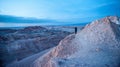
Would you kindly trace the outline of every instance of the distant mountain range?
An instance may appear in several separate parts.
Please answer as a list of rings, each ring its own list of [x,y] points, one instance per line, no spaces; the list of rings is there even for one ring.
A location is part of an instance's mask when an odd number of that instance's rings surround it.
[[[25,18],[27,17],[20,17],[8,15],[0,15],[0,23],[3,23],[1,24],[6,25],[4,26],[0,25],[0,27],[18,27],[19,25],[24,24],[28,25],[29,26],[34,25],[32,26],[39,25],[85,25],[89,22],[82,22],[82,23],[79,21],[70,21],[72,20],[67,21],[63,21],[48,19],[41,19],[30,17]],[[15,25],[17,24],[18,26],[13,26]],[[14,25],[12,26],[10,25]],[[24,26],[25,26],[26,25],[24,25]]]
[[[6,22],[10,23],[8,22],[17,23],[31,23],[36,22],[34,23],[45,22],[43,23],[48,22],[57,22],[55,20],[43,19],[31,18],[20,17],[8,15],[0,15],[0,22]]]

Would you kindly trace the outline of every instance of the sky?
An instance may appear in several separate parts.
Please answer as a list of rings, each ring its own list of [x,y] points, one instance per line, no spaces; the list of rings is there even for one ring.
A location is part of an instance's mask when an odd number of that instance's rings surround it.
[[[107,16],[114,15],[120,16],[120,0],[0,0],[0,14],[3,15],[9,15],[23,17],[32,17],[42,19],[49,19],[61,21],[61,23],[63,23],[71,21],[77,23],[83,23],[92,21],[99,18]],[[2,22],[3,25],[7,25],[6,24]],[[10,22],[8,25],[9,26]]]

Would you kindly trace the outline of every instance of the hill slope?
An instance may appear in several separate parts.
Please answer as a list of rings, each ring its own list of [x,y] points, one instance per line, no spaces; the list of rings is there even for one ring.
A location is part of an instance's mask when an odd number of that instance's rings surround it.
[[[90,24],[89,24],[81,31],[76,34],[73,34],[68,36],[60,42],[58,46],[55,47],[43,55],[36,59],[37,60],[32,61],[32,65],[31,63],[30,66],[28,66],[29,64],[25,66],[22,65],[24,64],[19,63],[19,65],[17,66],[14,64],[8,67],[119,67],[120,65],[120,34],[119,25],[115,23],[117,23],[120,22],[117,18],[115,21],[110,21],[114,19],[112,19],[109,17],[105,17],[105,18],[98,20],[95,21]],[[29,61],[28,59],[25,64]],[[25,61],[21,61],[19,62],[23,62]],[[34,55],[33,57],[35,57]]]

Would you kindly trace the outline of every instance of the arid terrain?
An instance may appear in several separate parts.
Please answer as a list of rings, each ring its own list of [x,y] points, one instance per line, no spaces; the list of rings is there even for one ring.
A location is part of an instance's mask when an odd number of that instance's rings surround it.
[[[38,53],[53,47],[57,46],[59,44],[60,40],[64,39],[67,35],[74,33],[74,26],[28,26],[30,27],[19,28],[15,29],[17,28],[1,28],[0,31],[0,46],[1,50],[0,53],[1,57],[0,58],[3,62],[4,65],[8,65],[7,64],[21,60],[27,57]],[[83,26],[81,26],[77,28],[79,29],[79,30],[83,28]]]
[[[74,30],[74,26],[33,26],[27,27],[20,29],[1,29],[0,32],[0,48],[1,48],[0,52],[1,58],[0,58],[3,62],[4,65],[6,65],[6,67],[120,67],[120,18],[115,16],[110,16],[100,19],[96,20],[85,26],[77,26],[78,30],[78,31],[75,35]]]

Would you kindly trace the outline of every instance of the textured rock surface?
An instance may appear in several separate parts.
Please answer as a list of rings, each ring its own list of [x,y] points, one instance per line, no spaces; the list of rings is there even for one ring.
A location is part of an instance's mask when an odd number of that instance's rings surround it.
[[[83,30],[79,32],[75,35],[74,34],[72,35],[67,36],[65,39],[61,40],[61,41],[58,46],[55,47],[43,55],[36,59],[37,60],[32,61],[32,64],[28,64],[27,66],[21,66],[23,61],[20,61],[19,66],[17,66],[18,67],[120,67],[120,31],[118,26],[120,26],[115,22],[119,20],[113,21],[112,22],[110,17],[107,17],[99,20],[97,20],[95,21],[90,24],[87,25]],[[16,63],[15,63],[12,65],[7,67],[17,67],[16,66]],[[29,61],[28,59],[25,64]],[[110,16],[113,18],[115,17]],[[36,56],[31,56],[34,57]]]
[[[0,51],[2,54],[1,53],[2,57],[1,56],[0,59],[2,58],[2,59],[7,61],[4,62],[6,63],[8,62],[9,59],[9,62],[14,62],[14,61],[18,60],[17,61],[29,56],[30,56],[37,53],[50,48],[55,46],[58,45],[59,41],[65,37],[66,36],[70,34],[70,32],[68,32],[60,30],[49,30],[43,27],[39,26],[35,26],[31,27],[27,27],[15,30],[13,29],[14,30],[10,29],[0,29],[0,43],[1,51]],[[2,53],[6,53],[4,54]],[[7,56],[6,54],[7,53]],[[4,59],[3,58],[4,57]]]
[[[38,67],[53,67],[51,66],[60,67],[82,67],[80,66],[87,67],[119,67],[120,61],[120,32],[119,28],[117,24],[114,24],[117,22],[110,21],[109,17],[108,17],[95,21],[88,25],[81,31],[77,34],[76,34],[74,39],[71,42],[71,43],[68,41],[67,43],[66,40],[61,41],[63,42],[61,46],[61,43],[47,55],[45,55],[42,59],[38,61],[40,63],[34,64]],[[61,51],[61,48],[66,50]],[[61,47],[64,46],[65,43],[66,44],[64,48]],[[49,58],[45,60],[44,60],[45,58]],[[72,38],[72,37],[73,36],[69,37]],[[67,39],[69,40],[71,39]],[[72,48],[71,46],[72,44]],[[62,54],[63,53],[65,54]]]

